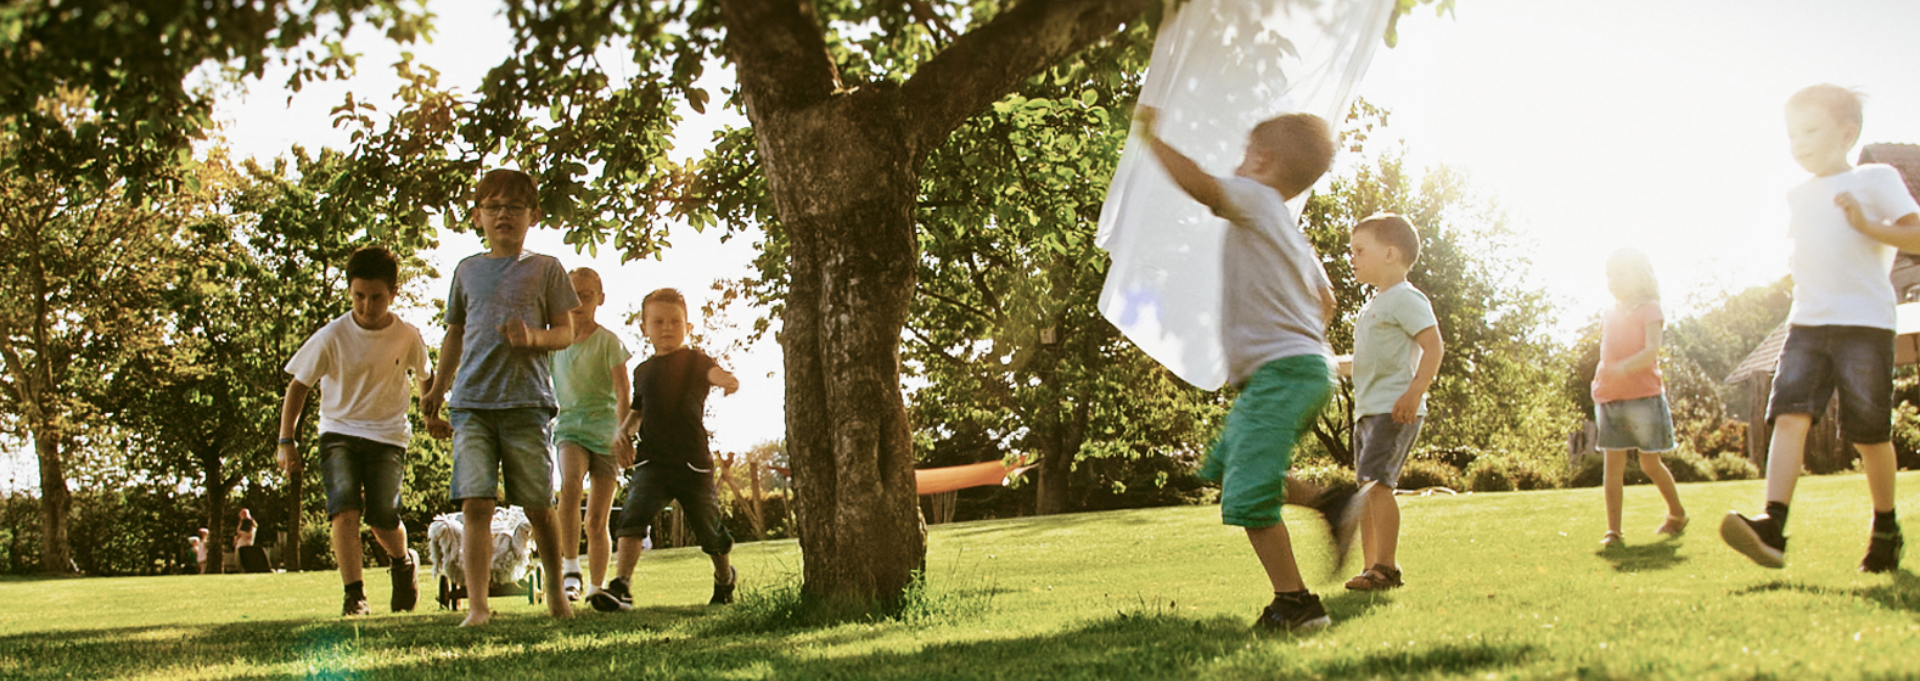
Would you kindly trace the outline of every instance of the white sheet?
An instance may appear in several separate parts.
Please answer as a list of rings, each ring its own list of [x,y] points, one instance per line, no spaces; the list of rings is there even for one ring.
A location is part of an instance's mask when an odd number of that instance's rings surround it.
[[[1250,129],[1261,120],[1292,111],[1314,112],[1337,127],[1344,118],[1353,91],[1381,40],[1395,0],[1189,0],[1162,25],[1142,93],[1142,103],[1161,108],[1159,135],[1215,175],[1229,174],[1240,161]],[[1193,386],[1213,390],[1225,383],[1226,361],[1220,338],[1221,284],[1220,251],[1226,224],[1180,191],[1142,146],[1130,140],[1123,152],[1104,204],[1096,243],[1109,252],[1113,261],[1099,302],[1102,313],[1141,349]],[[1305,195],[1289,205],[1298,213]]]

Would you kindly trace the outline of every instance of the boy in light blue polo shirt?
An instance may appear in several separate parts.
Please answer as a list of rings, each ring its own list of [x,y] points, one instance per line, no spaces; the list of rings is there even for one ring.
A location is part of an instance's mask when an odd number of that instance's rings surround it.
[[[1352,448],[1357,479],[1366,489],[1366,507],[1361,520],[1363,553],[1367,569],[1344,585],[1350,590],[1385,590],[1404,584],[1395,558],[1399,527],[1399,513],[1394,493],[1404,461],[1425,419],[1425,394],[1437,372],[1444,348],[1432,307],[1426,295],[1406,281],[1407,272],[1419,257],[1419,236],[1413,225],[1401,215],[1381,214],[1362,220],[1352,231],[1349,254],[1356,281],[1374,287],[1376,294],[1362,309],[1354,328],[1355,350],[1349,370],[1354,382],[1354,424]]]
[[[539,219],[537,189],[531,177],[520,171],[498,169],[488,172],[476,186],[474,218],[490,249],[462,260],[454,271],[445,317],[448,327],[438,365],[458,370],[440,372],[421,405],[426,418],[438,421],[441,403],[449,405],[454,457],[450,498],[461,504],[463,517],[462,558],[470,605],[463,627],[485,625],[491,616],[487,596],[492,560],[492,523],[497,488],[504,477],[507,502],[521,507],[531,523],[537,546],[558,547],[558,534],[552,513],[553,458],[551,448],[551,422],[557,412],[549,355],[572,344],[570,312],[580,304],[564,267],[554,257],[523,251],[526,232]],[[556,618],[572,617],[571,607],[562,592],[560,552],[542,550],[549,612]],[[445,425],[434,425],[445,436]]]

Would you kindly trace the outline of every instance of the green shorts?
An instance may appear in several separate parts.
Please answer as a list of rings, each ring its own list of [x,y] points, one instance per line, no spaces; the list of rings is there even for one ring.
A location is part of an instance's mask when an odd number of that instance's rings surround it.
[[[1290,467],[1293,447],[1319,414],[1331,395],[1333,370],[1328,359],[1320,355],[1298,355],[1267,362],[1254,372],[1234,403],[1222,433],[1197,476],[1222,484],[1222,518],[1224,524],[1253,528],[1270,527],[1280,522],[1280,508],[1285,499],[1285,478]]]

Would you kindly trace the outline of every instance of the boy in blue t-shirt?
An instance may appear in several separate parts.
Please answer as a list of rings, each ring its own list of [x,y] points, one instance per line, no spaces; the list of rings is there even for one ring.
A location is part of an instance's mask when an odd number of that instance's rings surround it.
[[[1366,505],[1361,521],[1365,570],[1345,583],[1349,590],[1385,590],[1403,585],[1396,557],[1400,515],[1394,495],[1401,469],[1425,418],[1425,393],[1435,377],[1444,348],[1432,307],[1426,296],[1405,279],[1419,255],[1419,236],[1413,225],[1401,215],[1381,214],[1363,220],[1351,230],[1350,257],[1356,281],[1373,287],[1377,293],[1363,307],[1354,327],[1354,355],[1348,371],[1354,379],[1354,415],[1352,446],[1357,481],[1366,486]]]
[[[1243,528],[1271,583],[1274,598],[1256,622],[1263,628],[1296,631],[1327,626],[1331,621],[1318,597],[1308,591],[1300,574],[1279,508],[1289,495],[1287,474],[1294,445],[1323,407],[1331,393],[1332,371],[1323,332],[1335,309],[1331,285],[1312,246],[1298,228],[1284,201],[1305,192],[1328,169],[1335,147],[1326,121],[1310,114],[1293,113],[1262,122],[1252,130],[1243,161],[1231,177],[1216,178],[1155,135],[1157,110],[1143,106],[1137,110],[1136,123],[1155,157],[1182,190],[1230,223],[1222,253],[1224,297],[1221,324],[1231,383],[1241,388],[1220,438],[1197,475],[1222,483],[1222,522]],[[1334,514],[1327,515],[1338,541],[1343,527],[1351,529]]]
[[[712,458],[703,421],[706,398],[711,387],[720,387],[728,396],[739,389],[739,381],[704,353],[684,345],[688,325],[685,299],[676,290],[669,288],[651,292],[642,300],[643,330],[656,354],[634,369],[630,410],[617,436],[621,441],[640,435],[626,501],[615,534],[618,538],[617,577],[588,600],[597,611],[618,612],[632,609],[631,577],[641,555],[648,525],[666,504],[678,499],[687,524],[703,552],[709,555],[714,569],[714,586],[709,605],[732,603],[738,575],[729,560],[733,540],[723,524]]]
[[[445,317],[448,327],[438,365],[458,368],[440,372],[422,404],[426,417],[437,420],[441,403],[449,405],[454,457],[450,498],[461,504],[464,524],[462,558],[471,609],[462,626],[486,625],[491,615],[487,597],[492,559],[492,523],[497,491],[503,477],[507,501],[524,509],[539,547],[559,546],[559,537],[551,511],[553,472],[550,425],[557,411],[550,370],[550,353],[572,344],[570,312],[580,304],[563,266],[553,257],[523,251],[526,232],[539,219],[537,186],[525,172],[498,169],[488,172],[476,186],[473,219],[486,238],[489,251],[463,259],[454,271]],[[558,619],[572,616],[571,608],[563,594],[559,551],[542,550],[549,612]],[[447,426],[436,424],[444,436]]]

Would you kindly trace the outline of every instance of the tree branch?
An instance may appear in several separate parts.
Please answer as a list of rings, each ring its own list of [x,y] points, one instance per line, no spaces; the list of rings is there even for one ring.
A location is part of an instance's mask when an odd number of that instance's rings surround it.
[[[828,55],[823,35],[812,12],[803,10],[803,3],[795,0],[720,0],[723,20],[727,28],[726,56],[735,63],[735,72],[751,114],[757,118],[778,111],[796,109],[824,99],[841,88],[838,74]]]
[[[913,119],[907,131],[917,160],[942,143],[967,118],[1013,90],[1020,83],[1101,38],[1113,33],[1123,22],[1138,15],[1154,0],[1025,0],[986,25],[964,35],[918,70],[902,89],[902,110]]]

